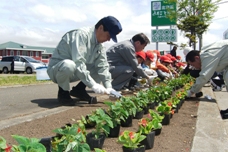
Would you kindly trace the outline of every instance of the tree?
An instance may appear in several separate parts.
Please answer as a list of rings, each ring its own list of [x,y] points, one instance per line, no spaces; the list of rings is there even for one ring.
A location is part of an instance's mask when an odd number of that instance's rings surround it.
[[[176,11],[168,10],[169,14],[167,16],[170,20],[177,19],[177,25],[178,29],[182,31],[189,40],[189,46],[193,45],[195,50],[197,39],[201,38],[203,33],[207,31],[210,24],[214,16],[213,16],[215,12],[216,12],[218,8],[217,4],[222,0],[216,0],[212,2],[212,0],[164,0],[168,3],[176,3],[177,5],[177,9]]]

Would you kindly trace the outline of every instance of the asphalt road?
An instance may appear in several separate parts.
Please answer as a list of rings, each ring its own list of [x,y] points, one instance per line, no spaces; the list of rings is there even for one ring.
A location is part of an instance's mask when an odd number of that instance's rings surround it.
[[[18,86],[6,87],[1,87],[0,90],[0,115],[1,113],[0,121],[11,118],[17,117],[22,115],[26,115],[37,112],[43,111],[47,109],[52,109],[58,107],[59,105],[57,101],[57,93],[58,89],[56,84],[41,84],[37,85]]]

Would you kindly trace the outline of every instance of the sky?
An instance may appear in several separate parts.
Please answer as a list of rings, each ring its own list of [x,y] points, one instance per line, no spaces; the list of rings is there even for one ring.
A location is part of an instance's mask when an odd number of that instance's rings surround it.
[[[151,0],[63,0],[1,0],[0,7],[0,12],[1,16],[0,23],[0,44],[10,41],[26,45],[33,46],[56,47],[62,36],[68,31],[82,27],[94,26],[97,22],[97,21],[106,16],[110,15],[116,17],[121,23],[123,30],[117,37],[118,41],[128,40],[134,35],[142,32],[147,35],[151,41],[151,30],[156,28],[151,26]],[[219,7],[212,22],[209,27],[208,31],[203,36],[203,46],[207,45],[216,41],[223,39],[223,34],[228,28],[228,16],[225,12],[227,13],[228,3],[222,3]],[[178,31],[176,44],[187,43],[187,39],[183,37],[183,33]],[[170,50],[170,46],[165,43],[159,43],[158,48],[160,50]],[[151,43],[145,47],[145,51],[157,49],[155,43]],[[105,42],[104,44],[107,48],[114,44],[111,39],[109,42]],[[169,29],[169,26],[158,27],[160,28],[165,28]],[[183,51],[178,49],[177,54]],[[222,0],[222,2],[226,2],[228,0]]]

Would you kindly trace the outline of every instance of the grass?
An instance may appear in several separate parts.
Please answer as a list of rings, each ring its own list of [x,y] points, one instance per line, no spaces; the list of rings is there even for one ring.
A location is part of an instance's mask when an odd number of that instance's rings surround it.
[[[53,82],[49,80],[44,80],[40,81],[36,80],[36,76],[35,75],[29,76],[1,76],[0,74],[0,86],[4,86],[19,85],[37,84],[47,83],[49,82]]]

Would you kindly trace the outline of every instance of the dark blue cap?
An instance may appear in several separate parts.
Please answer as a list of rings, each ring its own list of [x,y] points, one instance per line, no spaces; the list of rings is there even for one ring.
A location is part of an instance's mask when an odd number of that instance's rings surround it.
[[[103,24],[108,31],[110,35],[110,36],[114,42],[117,42],[117,38],[116,35],[120,33],[122,31],[122,27],[120,23],[115,17],[111,16],[106,16],[108,17],[104,17],[102,20]]]

